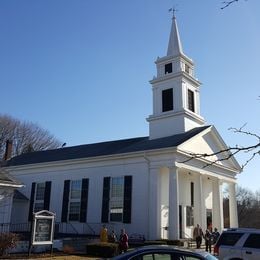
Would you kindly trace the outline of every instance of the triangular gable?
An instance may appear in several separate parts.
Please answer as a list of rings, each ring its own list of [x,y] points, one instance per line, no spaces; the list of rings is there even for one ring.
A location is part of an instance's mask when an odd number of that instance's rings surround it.
[[[228,147],[223,140],[219,134],[214,126],[211,126],[195,136],[178,146],[178,150],[188,153],[192,153],[197,155],[202,154],[213,154],[218,152],[222,150],[228,149]],[[228,168],[230,168],[239,172],[241,171],[241,167],[240,166],[234,157],[232,155],[232,157],[226,160],[216,162],[219,164]],[[214,161],[225,158],[229,155],[228,151],[225,155],[224,153],[214,155],[210,157],[202,157],[202,159],[206,159],[206,160],[214,162]]]

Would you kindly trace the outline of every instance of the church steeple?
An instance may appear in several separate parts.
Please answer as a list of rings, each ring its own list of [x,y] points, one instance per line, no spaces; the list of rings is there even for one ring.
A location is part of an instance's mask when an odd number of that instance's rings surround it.
[[[194,63],[189,57],[184,54],[177,25],[175,14],[173,8],[173,14],[172,23],[168,46],[167,55],[161,58],[158,57],[155,62],[157,69],[157,76],[150,81],[153,91],[153,113],[147,120],[149,123],[150,135],[150,139],[155,139],[185,132],[193,128],[204,124],[204,120],[200,115],[200,95],[199,91],[200,83],[194,76]]]
[[[168,45],[167,56],[176,56],[182,54],[183,54],[182,46],[178,30],[175,14],[173,12],[172,23],[170,35],[169,41]]]

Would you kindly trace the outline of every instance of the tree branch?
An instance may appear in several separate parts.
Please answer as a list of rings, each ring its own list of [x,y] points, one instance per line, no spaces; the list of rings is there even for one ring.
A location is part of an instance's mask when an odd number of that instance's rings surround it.
[[[223,6],[221,8],[222,10],[228,7],[235,2],[238,2],[240,0],[231,0],[227,1],[224,1],[222,2]],[[244,0],[246,1],[248,0]]]
[[[241,146],[237,145],[233,147],[229,147],[225,149],[222,149],[216,152],[208,153],[199,153],[187,152],[185,153],[191,157],[187,159],[181,162],[181,163],[185,163],[194,159],[206,159],[212,157],[221,156],[221,158],[217,158],[211,161],[207,162],[205,166],[202,168],[205,168],[211,165],[217,164],[220,162],[228,160],[239,153],[244,153],[249,155],[248,159],[242,164],[241,168],[243,169],[251,161],[258,155],[260,155],[260,137],[258,134],[243,130],[246,124],[239,128],[229,128],[229,130],[231,130],[235,133],[237,133],[245,135],[252,137],[257,140],[253,143],[255,144],[246,146]]]

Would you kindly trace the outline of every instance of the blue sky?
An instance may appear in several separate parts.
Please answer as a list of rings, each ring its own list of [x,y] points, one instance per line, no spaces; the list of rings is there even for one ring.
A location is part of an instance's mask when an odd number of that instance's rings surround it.
[[[183,46],[184,52],[196,62],[196,75],[203,84],[201,88],[201,114],[209,124],[214,124],[227,144],[231,146],[238,144],[251,144],[251,139],[245,138],[228,130],[229,127],[240,127],[246,123],[246,129],[259,134],[260,86],[259,70],[260,52],[260,0],[241,0],[224,10],[220,10],[222,0],[133,0],[129,1],[121,0],[0,0],[0,68],[1,74],[0,81],[1,93],[0,112],[8,114],[20,119],[35,122],[47,129],[63,142],[70,146],[74,145],[148,135],[148,124],[145,119],[152,113],[152,94],[149,82],[156,73],[154,62],[157,56],[163,57],[166,53],[171,23],[171,15],[168,10],[173,4],[177,5],[177,20]],[[256,191],[260,187],[260,161],[258,156],[238,178],[238,184]],[[241,164],[247,159],[242,155],[236,157]]]

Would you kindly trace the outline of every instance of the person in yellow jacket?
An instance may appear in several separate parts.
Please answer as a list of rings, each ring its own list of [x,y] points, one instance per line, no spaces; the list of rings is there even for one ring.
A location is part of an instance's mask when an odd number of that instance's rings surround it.
[[[100,233],[100,242],[108,242],[108,231],[105,225],[103,225],[103,226]]]

